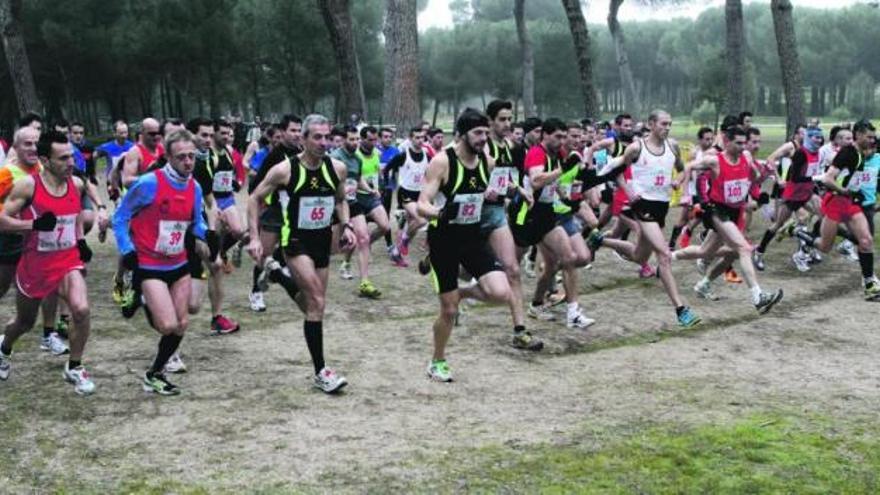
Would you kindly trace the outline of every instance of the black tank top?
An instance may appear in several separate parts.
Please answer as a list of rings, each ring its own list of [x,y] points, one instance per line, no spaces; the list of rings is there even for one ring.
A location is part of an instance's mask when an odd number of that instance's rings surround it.
[[[453,148],[446,149],[449,166],[449,174],[448,181],[440,187],[441,201],[445,206],[442,216],[433,222],[430,228],[438,232],[450,233],[455,235],[464,237],[477,236],[480,230],[480,224],[484,194],[487,188],[489,178],[487,160],[485,154],[481,152],[477,157],[477,166],[472,169],[467,168],[458,158]]]
[[[337,190],[340,182],[329,157],[325,156],[320,167],[314,170],[306,168],[297,156],[290,158],[291,173],[289,182],[279,193],[279,201],[283,213],[282,246],[287,246],[291,235],[295,237],[324,235],[330,232]]]

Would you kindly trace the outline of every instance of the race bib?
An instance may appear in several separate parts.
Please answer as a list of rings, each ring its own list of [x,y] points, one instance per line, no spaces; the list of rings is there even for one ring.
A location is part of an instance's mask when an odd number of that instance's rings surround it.
[[[500,195],[506,195],[511,182],[509,171],[509,168],[504,167],[493,168],[489,182],[489,189]]]
[[[743,179],[739,179],[735,180],[731,180],[725,181],[723,186],[725,203],[730,204],[738,204],[744,202],[748,193],[750,185],[750,181]]]
[[[216,193],[227,193],[233,191],[234,171],[218,171],[214,173],[212,189]]]
[[[335,203],[334,198],[324,196],[301,197],[299,201],[299,213],[297,225],[299,229],[308,230],[314,230],[326,228],[331,224],[333,210]]]
[[[583,184],[581,181],[574,181],[570,186],[569,196],[571,200],[577,201],[583,199],[583,190],[582,192]]]
[[[347,178],[345,182],[345,196],[348,201],[354,201],[356,198],[356,196],[358,181],[354,179]]]
[[[54,230],[46,232],[42,231],[38,232],[38,243],[37,250],[40,252],[50,252],[68,249],[76,245],[76,234],[75,229],[77,214],[63,215],[56,217],[56,225]]]
[[[459,194],[454,197],[453,201],[457,206],[457,214],[455,218],[450,221],[450,223],[462,225],[468,225],[480,222],[483,201],[484,197],[482,194]]]
[[[652,195],[662,197],[668,196],[672,183],[672,176],[671,169],[664,167],[632,167],[633,179],[633,183],[636,187],[636,193]]]
[[[854,172],[848,184],[848,189],[852,191],[857,191],[867,184],[873,183],[871,182],[876,180],[876,173],[871,170],[863,170]]]
[[[420,167],[418,168],[411,168],[401,175],[401,186],[406,189],[412,191],[421,191],[422,184],[424,179],[425,170]]]
[[[509,168],[509,172],[510,180],[513,186],[517,186],[520,182],[520,177],[519,170],[515,168]]]
[[[371,189],[376,190],[379,188],[379,179],[378,175],[372,175],[370,176],[364,176],[364,179],[366,183]]]
[[[557,198],[557,181],[555,181],[550,184],[544,186],[538,199],[539,203],[546,203],[551,204],[555,202]]]
[[[159,225],[158,237],[155,247],[155,251],[170,257],[176,256],[183,252],[184,248],[184,239],[186,230],[191,222],[187,221],[172,221],[160,220]]]
[[[817,161],[808,163],[805,177],[813,177],[819,174],[820,167],[820,163]]]

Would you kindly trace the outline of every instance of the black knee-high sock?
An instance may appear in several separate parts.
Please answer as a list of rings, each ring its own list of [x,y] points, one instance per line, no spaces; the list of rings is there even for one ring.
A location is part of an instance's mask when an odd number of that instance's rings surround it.
[[[262,266],[258,263],[253,266],[252,283],[252,292],[259,292],[258,280],[263,270]]]
[[[162,336],[158,345],[158,351],[155,360],[150,370],[150,374],[161,373],[170,357],[178,348],[183,336],[171,334]]]
[[[821,224],[822,220],[821,218],[817,220],[816,220],[813,225],[812,232],[813,237],[820,237]]]
[[[854,244],[858,244],[858,240],[853,236],[851,232],[844,228],[844,227],[839,224],[837,234],[847,240],[848,240]]]
[[[221,247],[221,253],[225,254],[232,247],[238,242],[238,239],[228,234],[224,234],[223,237]]]
[[[537,254],[538,250],[536,246],[532,246],[528,254],[528,258],[532,263],[536,262]]]
[[[310,321],[306,320],[303,325],[304,333],[308,349],[314,366],[315,374],[318,374],[324,367],[323,345],[322,326],[322,321]]]
[[[273,255],[272,256],[277,262],[283,266],[287,264],[280,246],[273,251]]]
[[[865,253],[859,252],[858,256],[863,278],[866,279],[872,277],[874,274],[874,257],[873,253]]]
[[[673,227],[673,229],[669,241],[669,248],[674,249],[676,243],[678,238],[682,231],[683,227],[677,225]]]
[[[760,253],[764,253],[767,247],[770,242],[775,236],[776,232],[770,229],[768,229],[764,234],[757,250]]]
[[[280,285],[281,285],[291,299],[294,300],[299,291],[298,287],[293,279],[285,274],[281,269],[273,271],[271,280]]]

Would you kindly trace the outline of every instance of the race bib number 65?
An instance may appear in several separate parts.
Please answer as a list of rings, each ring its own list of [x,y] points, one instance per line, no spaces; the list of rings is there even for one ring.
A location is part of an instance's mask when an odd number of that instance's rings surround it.
[[[331,223],[335,201],[333,197],[318,196],[320,197],[301,197],[299,203],[299,213],[297,225],[299,229],[310,230],[314,230],[328,227]]]

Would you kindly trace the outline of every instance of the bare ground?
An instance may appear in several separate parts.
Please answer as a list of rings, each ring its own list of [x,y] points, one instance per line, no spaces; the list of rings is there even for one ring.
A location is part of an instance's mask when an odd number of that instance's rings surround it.
[[[208,317],[197,315],[182,346],[189,373],[176,377],[185,394],[164,399],[141,392],[138,379],[154,353],[157,339],[140,314],[129,322],[119,317],[109,297],[111,246],[98,246],[89,278],[94,325],[86,360],[99,388],[94,396],[80,399],[61,379],[62,360],[39,352],[36,330],[18,342],[11,379],[0,386],[0,492],[89,491],[180,491],[192,486],[207,491],[361,491],[387,482],[405,490],[417,490],[422,479],[438,475],[433,462],[471,447],[575,442],[599,445],[659,422],[687,425],[730,422],[751,413],[799,411],[838,418],[870,416],[880,408],[878,305],[861,301],[858,267],[833,253],[809,274],[798,274],[787,260],[792,243],[772,244],[761,285],[784,288],[787,297],[770,314],[759,318],[749,303],[745,286],[718,285],[724,300],[712,303],[696,299],[690,289],[699,278],[691,262],[674,266],[680,289],[706,323],[696,330],[679,331],[658,280],[638,281],[635,268],[602,251],[592,271],[582,271],[582,306],[599,322],[586,331],[569,330],[559,323],[527,322],[548,345],[539,355],[515,350],[505,345],[511,323],[506,308],[472,307],[454,333],[448,354],[457,380],[452,384],[429,383],[423,372],[431,351],[430,327],[437,305],[429,283],[414,271],[391,267],[376,244],[373,281],[386,293],[380,302],[357,298],[356,283],[339,280],[333,263],[324,341],[329,364],[338,368],[352,382],[343,395],[330,398],[310,388],[311,367],[302,336],[302,318],[277,288],[270,289],[267,314],[253,314],[247,306],[251,264],[247,261],[229,280],[229,313],[242,321],[243,331],[229,337],[208,337]],[[0,315],[12,315],[11,296],[0,302]],[[752,236],[761,236],[757,221]]]

